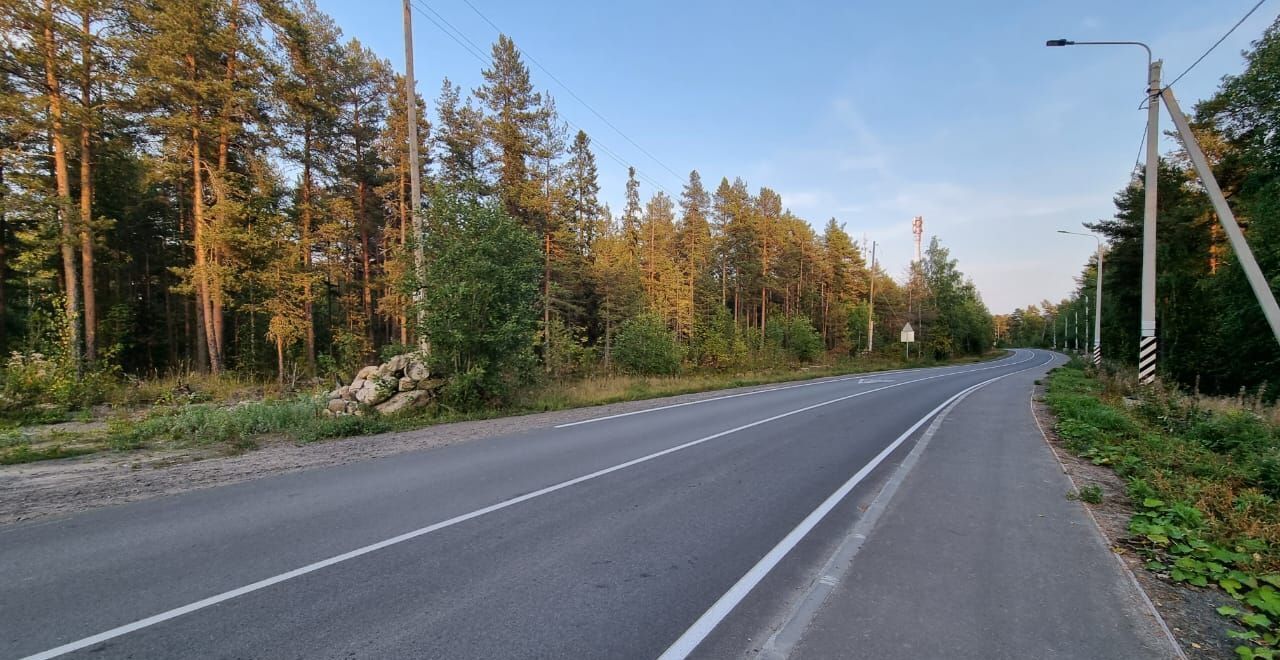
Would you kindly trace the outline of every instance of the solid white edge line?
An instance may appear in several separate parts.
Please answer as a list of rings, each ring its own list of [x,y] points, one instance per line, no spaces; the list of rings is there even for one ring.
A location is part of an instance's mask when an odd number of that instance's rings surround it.
[[[1116,561],[1124,575],[1128,577],[1129,581],[1158,627],[1178,660],[1189,660],[1187,655],[1163,617],[1122,556],[1111,547],[1109,538],[1095,515],[1091,507],[1081,504],[1092,522],[1096,533],[1096,539]],[[1037,415],[1035,393],[1034,387],[1029,398],[1031,415],[1044,442],[1070,484],[1073,491],[1079,493],[1079,488],[1074,478],[1066,467],[1064,462],[1049,438]]]
[[[25,656],[22,660],[47,660],[233,599],[322,569],[394,545],[590,480],[734,433],[794,415],[868,394],[909,384],[938,378],[949,374],[939,375],[898,383],[863,391],[817,403],[742,425],[653,453],[515,497],[424,527],[227,591],[32,655]],[[999,366],[1013,366],[1024,361]]]
[[[577,426],[648,413],[736,398],[790,389],[842,382],[859,379],[906,373],[922,369],[903,369],[894,371],[870,372],[842,377],[825,379],[803,383],[762,389],[660,406],[560,424],[553,427],[557,429]],[[1017,357],[1020,350],[1014,349],[1012,355],[1000,359],[983,369],[996,368],[1003,366],[1010,366],[1027,361],[1005,362]],[[954,372],[960,374],[983,370],[977,370]]]
[[[817,507],[762,558],[707,610],[660,656],[658,660],[680,660],[687,657],[751,591],[792,549],[872,471],[899,447],[912,434],[948,405],[971,392],[1003,378],[1048,364],[1044,362],[978,383],[954,395],[922,417],[879,453]]]

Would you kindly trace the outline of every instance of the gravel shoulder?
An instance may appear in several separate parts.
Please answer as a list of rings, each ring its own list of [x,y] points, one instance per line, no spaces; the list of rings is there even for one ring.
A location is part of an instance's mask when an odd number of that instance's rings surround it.
[[[82,457],[0,466],[0,525],[62,515],[205,488],[209,488],[284,473],[343,464],[419,450],[425,450],[492,436],[507,435],[606,415],[769,388],[777,385],[761,385],[533,414],[433,425],[420,429],[302,444],[282,439],[263,439],[255,450],[229,457],[216,448],[105,452]]]

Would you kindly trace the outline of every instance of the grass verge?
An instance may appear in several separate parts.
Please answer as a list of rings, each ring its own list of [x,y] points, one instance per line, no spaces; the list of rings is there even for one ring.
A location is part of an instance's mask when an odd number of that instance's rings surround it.
[[[330,417],[321,414],[322,399],[317,395],[301,395],[290,398],[247,400],[232,405],[202,402],[180,401],[153,406],[142,418],[119,416],[92,430],[38,435],[15,429],[0,437],[0,464],[23,463],[111,450],[121,451],[148,448],[217,447],[230,454],[254,449],[263,438],[274,437],[305,443],[319,440],[415,429],[435,424],[550,411],[781,382],[888,370],[910,366],[936,366],[911,364],[889,358],[872,357],[801,368],[789,367],[735,374],[699,373],[665,377],[614,376],[585,378],[567,382],[547,382],[526,388],[507,406],[468,411],[432,408],[395,416],[374,415]],[[964,364],[998,357],[1002,352],[985,356],[960,358],[944,364]],[[247,388],[239,382],[234,391],[243,392]]]
[[[1240,623],[1245,631],[1227,631],[1239,643],[1236,654],[1243,659],[1280,659],[1280,480],[1280,426],[1270,421],[1271,415],[1216,404],[1207,405],[1172,388],[1135,388],[1125,373],[1088,371],[1080,361],[1074,361],[1051,374],[1045,400],[1057,419],[1055,429],[1070,451],[1098,465],[1111,466],[1124,481],[1137,512],[1129,522],[1130,544],[1147,559],[1146,568],[1176,582],[1222,590],[1238,601],[1238,607],[1220,607],[1217,612]]]

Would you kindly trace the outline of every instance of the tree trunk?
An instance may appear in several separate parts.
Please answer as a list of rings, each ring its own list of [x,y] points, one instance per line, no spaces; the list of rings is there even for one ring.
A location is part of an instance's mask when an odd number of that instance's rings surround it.
[[[213,301],[210,295],[208,252],[204,212],[203,160],[201,154],[200,108],[198,103],[193,103],[191,108],[192,170],[193,180],[192,205],[194,238],[193,245],[195,260],[194,280],[196,287],[197,306],[203,315],[203,325],[211,374],[220,375],[222,368],[222,358],[217,341],[218,333],[214,326],[216,317],[214,313]],[[194,55],[188,54],[186,58],[191,82],[195,83],[196,67]]]
[[[309,374],[316,373],[316,340],[313,316],[311,273],[311,253],[310,236],[312,221],[312,191],[311,166],[312,128],[308,124],[304,130],[301,228],[300,229],[300,247],[302,262],[304,266],[303,289],[303,313],[305,329],[306,356]]]
[[[203,205],[203,179],[201,170],[202,164],[199,127],[192,127],[193,213],[195,272],[197,306],[201,317],[210,370],[213,375],[220,375],[222,368],[222,358],[217,340],[216,319],[213,300],[210,294],[209,274],[210,266],[207,256],[207,241]],[[192,113],[198,118],[198,110]]]
[[[80,219],[81,223],[79,235],[81,247],[85,357],[91,363],[97,359],[96,333],[97,317],[94,277],[94,245],[92,229],[92,143],[93,115],[91,97],[92,67],[91,12],[86,10],[82,12],[82,55],[81,98],[82,110],[80,138]]]
[[[371,353],[375,352],[375,345],[374,328],[375,324],[373,298],[371,278],[371,249],[369,225],[366,215],[366,196],[367,184],[363,180],[358,183],[358,198],[357,202],[361,236],[362,254],[362,300],[363,310],[366,321],[366,338],[369,344],[368,349]]]
[[[284,386],[285,372],[285,355],[283,339],[278,337],[276,341],[277,367],[278,377],[277,381],[280,386]]]
[[[8,231],[5,210],[6,187],[4,179],[5,170],[3,160],[0,160],[0,354],[7,354],[7,302],[6,298],[7,266],[7,237]]]
[[[408,165],[406,160],[402,160],[402,166],[399,177],[398,199],[399,205],[401,259],[405,259],[407,246],[407,206],[405,192],[405,188]],[[406,347],[409,341],[406,306],[412,303],[408,300],[403,300],[401,306],[401,312],[399,316],[400,336],[400,343]]]
[[[44,63],[48,100],[48,110],[51,124],[50,137],[54,154],[53,162],[57,196],[56,212],[60,220],[61,230],[60,247],[66,296],[64,313],[71,332],[69,351],[78,371],[81,367],[79,303],[79,281],[73,245],[76,237],[71,214],[71,197],[62,122],[62,97],[56,70],[57,56],[53,27],[55,22],[52,0],[45,0],[46,21],[44,27]]]
[[[215,220],[218,228],[217,235],[226,230],[228,224],[227,199],[230,130],[232,122],[237,56],[235,40],[238,36],[238,20],[239,0],[231,0],[229,11],[229,31],[232,44],[227,51],[224,78],[229,93],[221,109],[219,125],[217,174],[218,178],[217,201],[218,209]],[[209,253],[213,266],[208,276],[213,322],[214,340],[220,360],[225,355],[224,285],[220,266],[225,262],[224,250],[220,242],[209,247]]]
[[[550,327],[550,296],[551,274],[551,243],[550,230],[545,230],[544,235],[543,312],[543,353],[544,371],[549,374],[551,370],[550,360],[551,356]]]

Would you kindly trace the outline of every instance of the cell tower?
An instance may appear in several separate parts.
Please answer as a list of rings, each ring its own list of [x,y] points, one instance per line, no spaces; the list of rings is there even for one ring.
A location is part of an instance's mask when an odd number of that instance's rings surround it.
[[[913,221],[914,247],[914,256],[913,263],[920,263],[922,256],[921,249],[923,230],[923,220],[922,216],[916,216]]]

